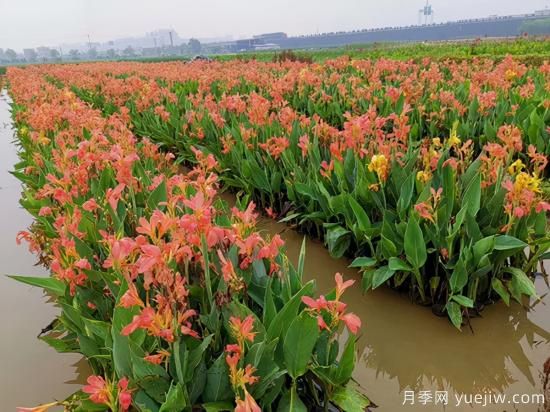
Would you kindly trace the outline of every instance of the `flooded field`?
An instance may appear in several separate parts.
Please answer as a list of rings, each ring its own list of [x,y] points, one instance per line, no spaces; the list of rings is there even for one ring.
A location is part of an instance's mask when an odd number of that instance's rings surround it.
[[[364,324],[359,346],[360,359],[354,377],[366,390],[381,411],[415,410],[424,411],[515,411],[541,411],[543,406],[531,404],[519,405],[516,409],[507,403],[503,405],[457,405],[455,395],[505,394],[509,400],[514,394],[538,394],[542,392],[542,371],[544,362],[550,355],[550,295],[542,278],[537,280],[538,295],[544,297],[528,311],[517,304],[512,304],[510,308],[501,303],[485,308],[482,318],[472,320],[473,334],[465,327],[461,333],[454,329],[448,319],[435,317],[429,309],[413,304],[405,297],[383,287],[365,295],[361,292],[359,273],[347,267],[349,261],[332,259],[321,242],[307,241],[305,273],[316,280],[319,293],[327,293],[333,286],[333,273],[340,272],[357,280],[345,297],[350,310],[359,315]],[[281,224],[265,221],[262,226],[269,233],[282,232],[289,256],[296,265],[303,237]],[[412,405],[403,405],[405,391],[428,391],[433,395],[438,391],[447,391],[449,402],[446,408],[433,402],[422,405],[417,401]]]
[[[317,280],[319,293],[327,292],[333,285],[334,273],[339,272],[356,279],[357,283],[345,296],[350,309],[362,318],[364,326],[359,346],[360,357],[355,378],[378,405],[380,411],[418,410],[423,411],[476,411],[538,411],[541,405],[527,404],[514,407],[508,404],[480,406],[463,405],[456,407],[455,395],[497,394],[502,393],[511,398],[514,394],[537,394],[541,392],[541,373],[543,364],[550,354],[550,300],[543,279],[537,279],[538,294],[543,298],[528,311],[514,303],[509,309],[500,303],[487,308],[483,313],[483,318],[472,320],[473,334],[467,328],[461,334],[444,318],[435,317],[429,309],[412,304],[406,297],[384,288],[365,295],[360,291],[360,275],[347,267],[348,261],[332,259],[322,244],[308,240],[305,270],[308,276]],[[0,276],[0,319],[4,328],[0,348],[3,354],[0,372],[0,404],[3,411],[13,411],[16,406],[31,406],[54,398],[60,399],[77,389],[76,382],[82,382],[84,377],[79,374],[85,367],[77,356],[61,355],[35,338],[38,332],[52,320],[57,311],[38,290]],[[31,224],[31,218],[18,204],[20,185],[8,172],[17,160],[10,123],[7,97],[4,93],[0,99],[0,211],[2,274],[47,275],[44,268],[34,266],[35,258],[22,246],[15,246],[16,233]],[[263,220],[261,228],[269,233],[281,233],[286,242],[289,257],[296,263],[303,237],[284,225]],[[403,405],[405,391],[431,391],[448,391],[449,401],[447,407],[429,402],[425,406],[418,403]]]
[[[40,291],[7,278],[5,274],[16,274],[38,276],[47,275],[46,268],[34,266],[35,257],[29,253],[25,247],[16,245],[15,238],[19,230],[25,229],[32,221],[31,216],[18,205],[21,189],[19,182],[9,174],[17,160],[16,148],[13,144],[13,136],[7,95],[4,91],[0,96],[0,257],[2,263],[0,277],[0,323],[3,329],[0,341],[0,352],[2,356],[0,371],[0,411],[15,411],[16,406],[33,406],[53,399],[63,399],[80,387],[76,383],[82,381],[79,374],[82,369],[86,370],[85,364],[77,355],[59,354],[37,338],[38,333],[55,317],[57,310]]]

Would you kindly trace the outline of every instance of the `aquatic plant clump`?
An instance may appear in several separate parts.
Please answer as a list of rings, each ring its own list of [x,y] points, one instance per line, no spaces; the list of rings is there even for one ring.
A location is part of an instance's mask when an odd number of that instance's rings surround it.
[[[421,63],[384,59],[359,61],[343,57],[320,64],[285,61],[270,63],[245,61],[146,64],[140,63],[65,65],[41,69],[51,82],[67,87],[106,115],[118,112],[137,135],[147,137],[178,156],[178,160],[189,165],[196,163],[194,151],[197,146],[214,155],[219,163],[223,185],[250,196],[268,215],[297,226],[302,231],[324,239],[332,256],[357,258],[351,265],[362,269],[365,291],[385,285],[408,292],[413,300],[447,314],[457,328],[488,303],[501,299],[506,303],[535,295],[533,276],[539,262],[548,257],[548,170],[550,107],[549,90],[550,64],[528,65],[508,57],[504,59],[475,58],[468,62],[440,61],[425,58]]]
[[[215,411],[306,410],[310,408],[337,408],[348,411],[362,411],[369,403],[351,379],[355,361],[355,343],[362,321],[347,310],[341,294],[354,282],[335,275],[336,289],[326,296],[314,297],[314,282],[303,283],[304,249],[296,268],[289,263],[282,249],[284,243],[278,235],[267,239],[255,229],[257,215],[253,201],[230,209],[218,197],[220,164],[213,155],[193,146],[194,166],[184,173],[174,162],[174,155],[162,151],[149,139],[137,138],[128,126],[128,112],[122,109],[109,115],[91,107],[72,91],[42,73],[42,68],[9,69],[8,76],[21,160],[13,174],[23,182],[22,205],[35,217],[32,227],[18,235],[51,271],[51,278],[13,277],[19,281],[46,289],[62,311],[41,339],[59,351],[80,353],[87,359],[93,372],[82,389],[66,400],[20,410],[43,411],[60,404],[68,411],[167,411],[200,410]],[[349,330],[344,339],[339,339],[342,328]]]

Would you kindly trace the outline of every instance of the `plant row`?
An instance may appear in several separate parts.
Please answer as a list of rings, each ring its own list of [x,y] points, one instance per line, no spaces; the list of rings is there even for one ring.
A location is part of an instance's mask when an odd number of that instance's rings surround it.
[[[106,116],[77,97],[70,89],[45,78],[42,68],[9,69],[8,76],[21,159],[13,173],[24,185],[21,203],[35,218],[31,228],[18,235],[51,271],[50,278],[14,277],[19,281],[44,288],[53,297],[61,312],[41,339],[59,351],[81,353],[88,361],[93,372],[83,389],[63,401],[23,410],[43,411],[60,404],[68,411],[227,411],[305,411],[317,408],[362,411],[369,403],[351,379],[355,363],[355,344],[361,321],[347,310],[341,294],[354,282],[335,275],[336,287],[329,295],[314,298],[314,282],[303,282],[304,248],[296,268],[291,265],[282,250],[283,242],[279,235],[268,239],[257,232],[254,203],[238,205],[230,210],[217,196],[220,166],[214,156],[192,147],[195,167],[184,173],[173,163],[174,156],[161,150],[148,139],[137,139],[128,126],[125,111]],[[343,326],[350,332],[338,339]]]

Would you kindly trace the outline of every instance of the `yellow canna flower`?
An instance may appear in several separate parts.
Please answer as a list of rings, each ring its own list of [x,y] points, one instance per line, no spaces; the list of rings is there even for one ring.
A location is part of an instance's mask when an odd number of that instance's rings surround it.
[[[515,175],[518,173],[522,171],[525,166],[521,160],[519,159],[517,160],[509,166],[508,171],[510,175]]]
[[[371,161],[367,169],[372,172],[373,170],[377,174],[380,181],[385,181],[387,176],[388,170],[388,165],[389,163],[387,158],[383,155],[374,155],[371,159]]]
[[[461,142],[460,138],[458,136],[458,125],[460,124],[456,120],[453,124],[451,131],[450,136],[448,140],[448,145],[451,147],[459,145]]]

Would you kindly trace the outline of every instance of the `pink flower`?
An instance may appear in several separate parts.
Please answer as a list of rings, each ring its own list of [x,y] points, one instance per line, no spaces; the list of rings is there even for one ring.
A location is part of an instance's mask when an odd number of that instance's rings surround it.
[[[119,380],[118,385],[119,392],[118,397],[118,401],[122,411],[126,411],[130,408],[132,401],[131,391],[128,390],[128,380],[125,376]]]
[[[101,376],[92,375],[87,378],[87,385],[82,388],[82,391],[90,395],[90,400],[95,403],[109,405],[110,399],[110,392],[107,384],[103,377]]]
[[[39,210],[39,214],[38,215],[42,217],[43,216],[48,216],[52,214],[52,209],[50,207],[44,206]]]
[[[359,330],[361,326],[361,321],[359,317],[352,313],[347,313],[341,317],[341,319],[345,324],[352,334],[356,335]]]
[[[344,282],[343,279],[342,275],[340,273],[336,273],[335,275],[336,289],[336,300],[339,300],[345,290],[354,284],[356,282],[353,280],[349,280]]]
[[[116,212],[119,200],[120,200],[122,192],[125,189],[126,185],[122,183],[115,188],[113,190],[112,188],[108,188],[106,192],[106,198],[108,202],[112,209]]]

